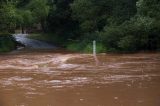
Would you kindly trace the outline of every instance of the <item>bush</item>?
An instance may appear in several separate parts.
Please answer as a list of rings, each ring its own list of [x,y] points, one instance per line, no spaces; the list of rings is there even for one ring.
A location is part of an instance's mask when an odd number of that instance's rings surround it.
[[[126,32],[125,36],[131,35],[135,38],[133,39],[136,43],[135,44],[136,50],[158,50],[160,42],[160,25],[159,21],[155,20],[152,18],[146,17],[142,17],[138,16],[134,18],[129,22],[124,24],[123,26],[126,27],[123,29],[127,31]]]
[[[123,35],[123,32],[121,28],[117,26],[112,26],[110,27],[106,27],[104,31],[102,32],[101,33],[102,40],[103,44],[107,49],[105,50],[112,52],[113,51],[117,51],[119,48],[118,43]]]
[[[0,34],[0,52],[8,52],[12,50],[16,49],[16,42],[14,38],[13,39],[12,35],[8,34]]]
[[[132,36],[126,36],[122,38],[118,43],[118,45],[121,51],[136,51],[136,41],[134,37]]]
[[[118,26],[114,26],[106,27],[102,33],[101,31],[101,35],[103,40],[103,45],[105,45],[107,49],[107,51],[115,52],[116,51],[133,51],[150,50],[159,50],[160,48],[160,21],[154,20],[153,18],[136,16],[129,21],[124,22],[122,25]]]
[[[148,40],[149,38],[148,43],[148,49],[153,50],[160,50],[160,21],[154,21],[152,25],[152,26],[148,32]]]

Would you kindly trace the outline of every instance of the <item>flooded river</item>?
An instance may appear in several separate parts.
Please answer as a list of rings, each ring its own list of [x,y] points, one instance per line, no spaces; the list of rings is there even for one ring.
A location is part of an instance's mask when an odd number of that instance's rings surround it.
[[[160,53],[148,53],[126,54],[100,54],[97,56],[99,63],[97,66],[92,55],[86,54],[67,53],[63,53],[51,51],[46,51],[44,52],[25,52],[11,53],[3,55],[0,55],[0,106],[160,106]]]

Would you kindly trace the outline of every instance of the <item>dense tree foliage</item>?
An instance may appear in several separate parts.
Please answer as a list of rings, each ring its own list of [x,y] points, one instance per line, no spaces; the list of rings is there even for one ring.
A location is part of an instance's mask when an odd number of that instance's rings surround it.
[[[34,18],[34,22],[36,23],[40,23],[43,30],[44,32],[45,30],[46,25],[46,21],[49,11],[49,6],[47,5],[47,1],[45,0],[32,0],[29,4],[28,6],[30,10],[31,11]]]
[[[128,51],[151,50],[159,50],[160,48],[160,0],[0,0],[0,30],[10,31],[16,28],[22,27],[22,29],[26,28],[30,29],[36,25],[41,24],[42,31],[48,33],[55,33],[50,35],[50,37],[56,38],[58,42],[66,43],[70,49],[77,48],[82,49],[86,51],[91,46],[90,42],[93,40],[97,40],[101,52],[102,51]]]
[[[73,12],[73,17],[77,19],[80,23],[81,28],[85,30],[86,31],[92,32],[96,30],[99,31],[100,31],[104,28],[103,27],[107,25],[107,26],[114,25],[118,25],[125,21],[130,19],[130,17],[134,15],[136,11],[135,5],[136,1],[134,0],[99,0],[101,1],[95,0],[75,0],[73,4],[71,5]]]
[[[48,23],[49,29],[50,31],[55,33],[56,35],[61,36],[58,38],[64,40],[74,37],[76,37],[78,31],[77,30],[78,24],[77,26],[77,21],[73,20],[71,16],[72,12],[71,7],[70,9],[70,4],[71,4],[73,0],[56,0],[49,6],[51,7],[48,19]]]
[[[0,7],[0,29],[4,31],[7,30],[11,30],[15,28],[16,26],[16,10],[15,6],[10,3],[6,4],[1,4]]]

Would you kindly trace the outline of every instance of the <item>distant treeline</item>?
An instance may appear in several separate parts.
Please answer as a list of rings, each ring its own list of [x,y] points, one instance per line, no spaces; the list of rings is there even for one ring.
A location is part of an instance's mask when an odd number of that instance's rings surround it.
[[[0,32],[13,32],[17,28],[26,29],[30,30],[39,24],[41,27],[41,32],[46,33],[55,33],[49,35],[55,37],[60,44],[66,45],[64,46],[71,50],[79,51],[83,51],[87,52],[91,50],[92,46],[91,43],[94,39],[98,42],[97,46],[98,52],[105,52],[109,51],[114,52],[121,51],[130,52],[145,50],[160,50],[160,0],[0,0]]]

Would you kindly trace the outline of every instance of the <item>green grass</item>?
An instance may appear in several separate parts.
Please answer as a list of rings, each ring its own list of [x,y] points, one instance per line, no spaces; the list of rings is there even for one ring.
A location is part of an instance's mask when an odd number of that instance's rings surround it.
[[[86,53],[92,53],[93,51],[93,47],[92,42],[88,43],[84,42],[75,42],[77,43],[73,42],[75,43],[71,43],[67,45],[67,49],[71,51],[81,52]],[[100,43],[97,43],[96,48],[96,52],[98,53],[102,53],[106,52],[106,48]]]
[[[68,50],[76,52],[88,53],[92,53],[93,49],[92,51],[93,48],[92,41],[84,40],[80,41],[76,41],[70,40],[62,39],[62,37],[58,36],[55,34],[45,34],[42,33],[38,34],[31,34],[27,37],[29,38],[43,41],[52,43],[65,48]],[[101,44],[103,43],[97,42],[97,46],[96,47],[97,53],[102,53],[106,52],[106,48]]]

